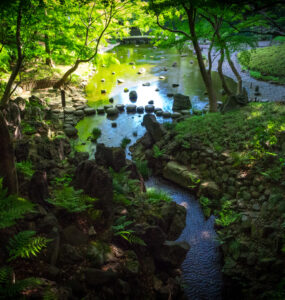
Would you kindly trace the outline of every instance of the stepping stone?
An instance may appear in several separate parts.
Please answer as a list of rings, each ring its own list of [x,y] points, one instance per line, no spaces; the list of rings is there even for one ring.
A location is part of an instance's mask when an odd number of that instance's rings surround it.
[[[162,115],[164,118],[170,118],[171,117],[171,113],[167,111],[165,112],[163,112]]]
[[[133,101],[136,101],[138,97],[137,94],[137,92],[135,91],[130,91],[129,95],[129,99]]]
[[[111,97],[109,100],[110,103],[113,103],[114,101],[113,97],[112,99]]]
[[[174,119],[178,118],[182,116],[182,114],[178,112],[175,112],[171,114],[171,117]]]
[[[76,137],[78,132],[78,130],[74,127],[71,126],[64,129],[65,134],[69,137]]]
[[[111,107],[113,108],[108,108],[106,111],[107,115],[110,116],[114,116],[119,114],[119,110],[116,108],[115,108]]]
[[[83,117],[84,115],[84,111],[82,110],[76,110],[74,113],[75,116],[79,117]]]
[[[104,107],[105,111],[110,108],[113,108],[113,105],[104,105]]]
[[[145,111],[148,112],[154,112],[155,107],[153,107],[155,106],[150,104],[145,106]]]
[[[116,128],[117,127],[117,123],[116,122],[112,122],[111,125],[112,128]]]
[[[102,77],[101,82],[105,82],[105,78],[104,80]]]
[[[96,110],[93,108],[85,108],[84,111],[86,115],[92,115],[96,113]]]
[[[105,111],[104,107],[98,107],[97,110],[98,114],[104,114],[105,112]]]
[[[150,82],[145,82],[147,83],[143,83],[142,86],[150,86]]]
[[[190,111],[186,110],[182,110],[179,112],[183,115],[190,115]]]
[[[158,88],[155,89],[156,93],[157,92],[161,90]]]
[[[150,100],[149,102],[148,100],[148,104],[154,104],[154,100]]]
[[[130,62],[129,65],[135,65],[135,62]]]
[[[112,75],[115,75],[115,72],[112,72]]]
[[[142,106],[138,106],[137,109],[137,113],[144,113],[144,107]]]
[[[120,111],[124,111],[125,105],[123,104],[116,104],[116,108]]]
[[[155,112],[156,116],[162,116],[163,115],[163,111],[161,110],[159,110]]]
[[[107,90],[106,89],[102,89],[101,92],[101,94],[103,94],[107,93]]]
[[[164,80],[165,78],[165,76],[159,76],[159,79]]]
[[[78,106],[74,109],[79,110],[84,110],[86,107],[86,105],[81,105],[79,106]]]
[[[174,95],[175,94],[169,93],[168,92],[167,97],[173,97]]]
[[[178,87],[180,85],[178,84],[172,84],[172,87]]]
[[[122,84],[120,83],[124,83],[124,80],[122,79],[117,79],[117,83]]]
[[[133,104],[130,104],[126,106],[126,109],[128,113],[135,112],[136,112],[136,108],[137,106]]]
[[[72,106],[72,108],[70,107],[66,107],[64,110],[66,114],[71,114],[75,112],[75,110]]]

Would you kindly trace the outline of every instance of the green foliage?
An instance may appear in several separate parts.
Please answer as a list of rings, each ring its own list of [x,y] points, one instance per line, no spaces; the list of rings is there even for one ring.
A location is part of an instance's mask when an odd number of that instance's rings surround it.
[[[67,185],[69,185],[71,183],[72,179],[72,175],[70,174],[64,174],[64,176],[60,177],[55,177],[53,181],[51,182],[54,184],[58,186]]]
[[[143,160],[139,160],[135,161],[136,166],[139,172],[142,176],[144,179],[148,179],[151,175],[151,171],[148,167],[148,162],[146,160],[142,161]]]
[[[98,128],[94,128],[92,131],[92,140],[96,142],[99,137],[100,137],[102,133],[100,129]]]
[[[47,243],[51,240],[49,240],[43,237],[37,236],[35,236],[36,231],[22,231],[15,235],[9,240],[7,248],[10,256],[8,261],[10,261],[14,260],[19,257],[24,258],[29,258],[32,256],[37,256],[37,255],[42,249],[46,247]]]
[[[158,158],[162,156],[165,152],[165,151],[164,149],[160,149],[157,145],[154,145],[153,148],[153,156],[154,158]]]
[[[159,190],[155,188],[148,188],[146,193],[148,202],[153,204],[161,202],[161,201],[170,202],[172,201],[172,199],[170,195],[162,190]]]
[[[22,132],[25,134],[29,134],[27,135],[35,133],[36,131],[35,127],[30,124],[31,123],[26,122],[22,122],[21,126]]]
[[[120,144],[121,148],[126,149],[127,145],[131,143],[131,139],[130,139],[126,137],[124,137],[121,142]]]
[[[166,130],[171,130],[175,128],[175,124],[170,122],[165,122],[164,121],[163,126]]]
[[[125,168],[123,168],[118,172],[116,172],[110,168],[110,172],[112,176],[113,180],[113,186],[114,192],[119,194],[128,195],[134,193],[138,193],[140,189],[139,182],[138,180],[129,178],[130,172],[125,170]]]
[[[222,206],[222,209],[219,213],[219,217],[215,219],[216,224],[217,224],[223,227],[226,227],[230,225],[240,219],[240,214],[235,212],[232,210],[231,209],[231,201],[225,199],[224,201],[223,199],[220,201],[224,202]]]
[[[47,201],[52,204],[56,206],[58,206],[67,210],[68,212],[75,213],[81,212],[93,207],[92,203],[97,200],[95,199],[83,194],[83,190],[76,190],[72,187],[68,186],[65,184],[59,190],[55,190],[53,193],[53,197],[48,199]]]
[[[250,50],[246,50],[239,53],[238,58],[240,63],[245,67],[250,70],[250,75],[258,79],[276,81],[276,82],[285,83],[285,43],[280,45],[267,47]]]
[[[211,200],[208,198],[203,196],[199,198],[199,203],[201,204],[203,211],[204,215],[207,217],[209,217],[211,213],[211,208],[209,207],[211,204]]]
[[[143,246],[146,246],[145,242],[142,239],[135,235],[133,230],[128,228],[132,223],[133,225],[133,221],[130,221],[126,220],[126,216],[121,216],[115,221],[115,225],[112,226],[113,231],[115,236],[120,236],[131,244],[135,244]]]
[[[31,161],[21,161],[16,163],[16,167],[17,171],[21,173],[26,177],[30,179],[34,173],[33,166]]]
[[[26,213],[34,211],[33,210],[34,205],[30,202],[26,200],[15,195],[8,195],[7,190],[2,187],[3,180],[4,179],[0,178],[0,229],[6,228],[11,226],[15,224],[16,220],[22,218]]]

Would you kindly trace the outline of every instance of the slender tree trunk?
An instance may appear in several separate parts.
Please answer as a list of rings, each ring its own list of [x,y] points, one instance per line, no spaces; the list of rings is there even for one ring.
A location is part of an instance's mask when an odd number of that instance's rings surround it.
[[[238,83],[237,92],[238,94],[242,94],[243,90],[242,92],[242,79],[233,62],[231,59],[230,53],[227,47],[225,47],[225,51],[228,62],[236,78]]]
[[[222,48],[220,52],[220,58],[218,64],[218,73],[222,83],[222,86],[224,90],[227,95],[231,95],[232,93],[227,85],[223,72],[223,70],[222,69],[225,55],[224,53],[224,49]]]
[[[54,67],[51,57],[51,53],[49,41],[49,37],[48,34],[45,34],[44,41],[45,39],[45,50],[48,56],[46,59],[46,65],[50,66],[52,68]]]
[[[14,150],[12,144],[9,132],[7,127],[6,122],[1,111],[0,112],[0,141],[1,139],[0,146],[0,177],[3,177],[3,184],[8,190],[9,194],[18,194],[18,187],[17,174],[15,166]]]
[[[9,101],[13,84],[19,72],[22,65],[23,59],[21,41],[21,31],[22,11],[22,1],[20,1],[18,9],[17,22],[16,35],[17,55],[17,60],[9,79],[7,85],[6,85],[4,93],[1,99],[0,104],[1,107],[5,107]]]
[[[81,62],[82,62],[81,60],[77,60],[74,65],[73,67],[66,71],[66,72],[62,77],[62,78],[55,83],[53,87],[56,89],[61,87],[66,82],[68,78],[72,73],[76,71],[80,63]]]
[[[216,112],[217,110],[217,101],[212,82],[211,77],[207,72],[203,59],[202,53],[200,48],[199,45],[195,29],[195,13],[196,13],[195,9],[189,9],[191,10],[187,10],[188,19],[190,32],[192,37],[192,41],[194,48],[195,49],[199,67],[204,82],[208,93],[210,109],[210,112]]]

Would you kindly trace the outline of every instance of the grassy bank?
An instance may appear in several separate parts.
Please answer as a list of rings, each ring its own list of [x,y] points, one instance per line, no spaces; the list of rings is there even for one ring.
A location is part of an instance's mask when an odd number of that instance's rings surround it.
[[[285,42],[284,44],[279,45],[243,51],[238,54],[238,59],[243,68],[249,70],[251,76],[255,78],[267,81],[271,81],[282,84],[285,84]]]

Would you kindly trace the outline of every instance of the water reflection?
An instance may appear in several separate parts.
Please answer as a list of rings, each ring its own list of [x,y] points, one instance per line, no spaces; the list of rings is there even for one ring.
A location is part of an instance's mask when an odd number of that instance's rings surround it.
[[[128,93],[123,92],[125,88],[137,91],[138,98],[135,104],[138,106],[146,106],[150,100],[153,100],[155,107],[161,108],[165,111],[172,111],[172,106],[173,98],[166,96],[169,94],[181,93],[190,96],[194,108],[201,109],[209,102],[205,95],[205,87],[195,57],[189,52],[187,56],[183,57],[174,49],[154,49],[146,44],[139,47],[130,45],[126,46],[119,46],[113,49],[111,54],[114,58],[119,59],[120,64],[112,64],[108,66],[99,66],[98,71],[90,81],[86,89],[89,106],[96,107],[109,104],[109,97],[114,99],[113,105],[120,104],[131,104]],[[94,127],[99,127],[102,131],[102,135],[98,142],[102,142],[110,146],[118,146],[123,138],[126,136],[131,139],[132,143],[144,134],[145,130],[141,125],[143,115],[129,115],[125,113],[121,113],[114,122],[118,123],[116,128],[112,128],[111,124],[113,121],[99,115],[88,117],[81,121],[77,126],[79,133],[78,150],[85,151],[94,152],[95,146],[86,140]],[[223,96],[220,94],[221,84],[217,73],[213,72],[213,83],[219,99]],[[228,83],[230,87],[235,88],[235,83],[229,78]],[[139,75],[137,71],[141,68],[145,68],[145,73]],[[171,119],[158,118],[160,122],[170,122]],[[150,86],[142,86],[145,82],[150,82]],[[125,82],[119,84],[116,79],[121,79]],[[159,79],[159,76],[164,76],[166,79]],[[106,94],[101,93],[102,90],[107,90]],[[172,84],[180,84],[173,88]],[[172,67],[173,63],[176,63],[176,67]],[[104,83],[100,79],[105,79]]]

